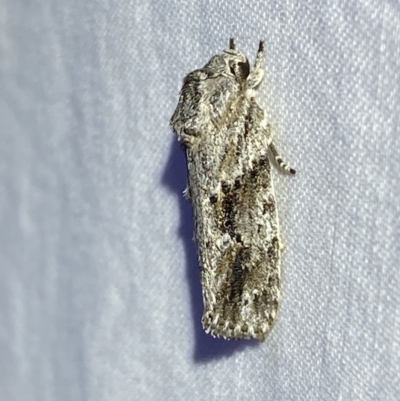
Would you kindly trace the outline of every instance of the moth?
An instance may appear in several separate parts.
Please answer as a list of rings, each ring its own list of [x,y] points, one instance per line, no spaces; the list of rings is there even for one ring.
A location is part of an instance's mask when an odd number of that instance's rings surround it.
[[[188,74],[184,79],[177,107],[170,120],[170,124],[186,152],[188,171],[188,186],[185,192],[192,203],[195,221],[195,237],[198,248],[204,306],[202,321],[203,328],[214,336],[230,339],[253,338],[264,340],[275,320],[280,301],[281,289],[280,265],[282,248],[279,233],[278,216],[271,174],[271,159],[285,172],[295,175],[295,170],[284,163],[272,140],[272,131],[265,112],[256,101],[257,90],[263,78],[264,41],[260,42],[253,69],[245,55],[236,49],[235,40],[231,38],[229,49],[211,58],[203,67]]]

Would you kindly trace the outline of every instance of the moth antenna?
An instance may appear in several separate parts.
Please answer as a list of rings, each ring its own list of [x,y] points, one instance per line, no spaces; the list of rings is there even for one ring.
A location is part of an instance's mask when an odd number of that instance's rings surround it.
[[[262,63],[264,58],[264,41],[262,40],[260,40],[257,54],[254,66],[255,69],[261,68]]]

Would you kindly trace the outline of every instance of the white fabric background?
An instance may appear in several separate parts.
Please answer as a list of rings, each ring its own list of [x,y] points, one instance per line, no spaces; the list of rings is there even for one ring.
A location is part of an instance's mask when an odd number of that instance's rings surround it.
[[[117,1],[5,0],[0,7],[0,322],[0,399],[6,401],[95,400],[396,400],[400,393],[400,22],[400,5],[396,0],[262,1]],[[227,47],[229,36],[236,36],[239,48],[253,60],[261,37],[267,44],[266,74],[259,98],[270,114],[280,152],[299,172],[294,178],[274,172],[285,250],[283,262],[283,301],[277,324],[265,343],[217,341],[202,332],[200,321],[202,303],[190,205],[181,196],[186,180],[184,157],[168,125],[184,75]]]

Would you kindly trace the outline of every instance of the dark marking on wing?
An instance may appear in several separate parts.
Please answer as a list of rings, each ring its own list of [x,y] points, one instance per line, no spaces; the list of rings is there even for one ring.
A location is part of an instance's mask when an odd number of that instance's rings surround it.
[[[224,203],[224,209],[225,221],[224,226],[226,230],[226,232],[230,235],[231,239],[235,237],[236,223],[235,219],[236,205],[236,197],[234,192],[225,196]]]
[[[242,179],[240,178],[236,178],[234,184],[234,189],[237,190],[241,188],[242,184]]]
[[[271,242],[267,247],[267,251],[266,252],[269,259],[276,259],[278,255],[279,249],[279,241],[277,237],[274,237]]]
[[[239,157],[241,155],[243,148],[243,139],[242,135],[239,135],[237,140],[236,153],[236,157]]]
[[[209,199],[211,204],[213,204],[217,203],[218,199],[219,198],[215,195],[211,195]]]
[[[228,182],[223,181],[221,185],[223,196],[221,204],[221,212],[218,214],[222,215],[222,221],[220,225],[221,231],[229,234],[231,238],[235,238],[236,228],[236,213],[238,198],[238,192],[227,183]]]
[[[229,298],[230,302],[240,302],[241,300],[248,271],[245,265],[246,261],[247,261],[249,256],[247,251],[244,247],[240,247],[237,252],[232,268],[231,283]]]

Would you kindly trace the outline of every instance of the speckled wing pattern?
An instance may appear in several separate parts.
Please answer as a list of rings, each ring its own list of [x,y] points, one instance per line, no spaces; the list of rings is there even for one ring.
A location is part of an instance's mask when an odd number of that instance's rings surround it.
[[[275,197],[271,177],[270,156],[274,157],[277,163],[283,170],[295,174],[294,170],[285,164],[273,145],[271,130],[264,111],[257,103],[255,96],[257,88],[262,80],[263,41],[260,44],[254,67],[251,71],[248,59],[235,48],[235,40],[231,39],[230,48],[219,55],[214,56],[203,68],[193,71],[185,77],[178,104],[170,123],[186,151],[188,167],[188,185],[187,194],[193,205],[195,221],[195,233],[201,270],[204,306],[202,323],[205,330],[215,336],[227,338],[255,338],[263,340],[271,328],[275,319],[280,299],[280,269],[281,247]]]

